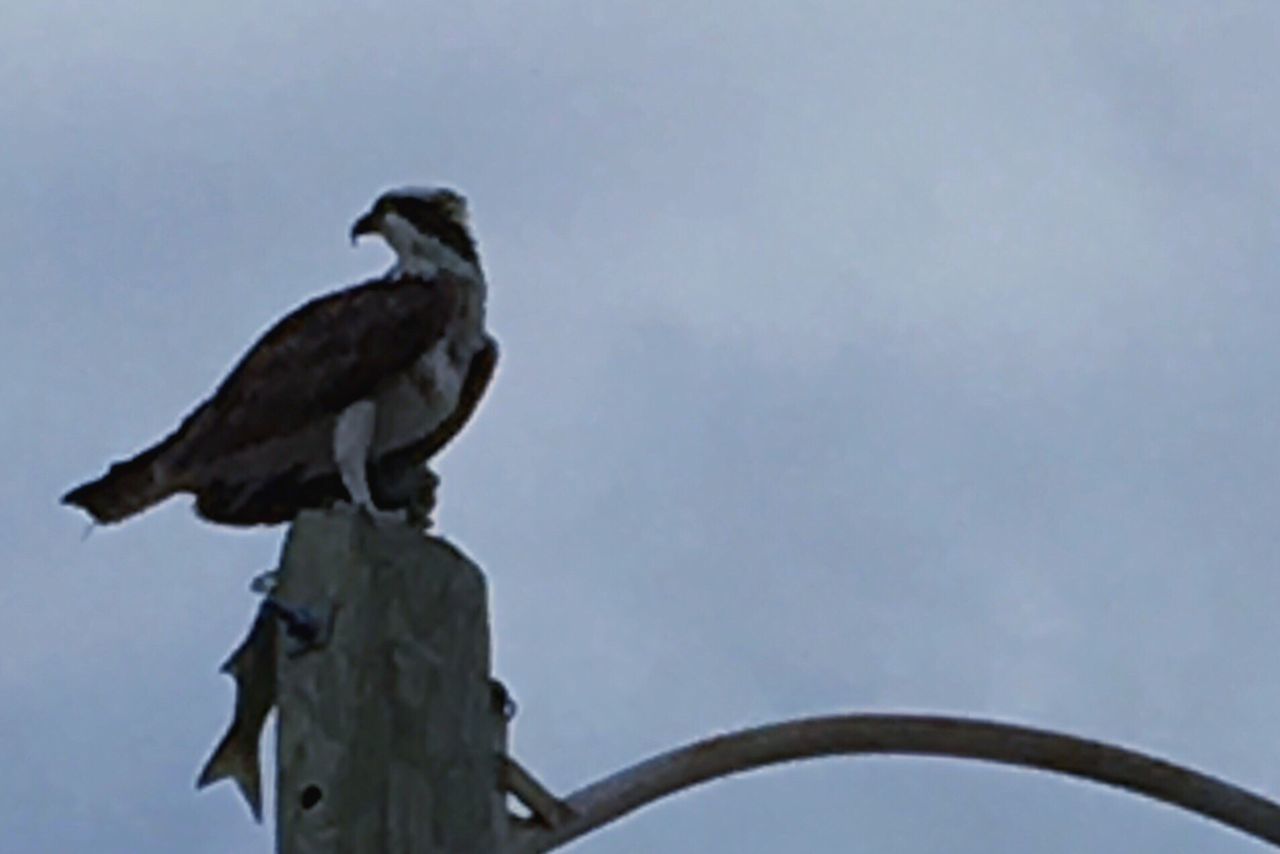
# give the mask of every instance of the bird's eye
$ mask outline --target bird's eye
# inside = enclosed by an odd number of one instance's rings
[[[465,222],[467,216],[465,200],[456,193],[446,192],[439,197],[439,204],[446,214],[452,219],[459,222]]]

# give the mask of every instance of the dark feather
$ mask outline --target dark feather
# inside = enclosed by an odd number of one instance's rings
[[[206,485],[196,492],[196,512],[208,521],[232,525],[275,524],[291,520],[302,510],[323,508],[349,498],[337,472],[306,476],[295,468],[254,479],[246,472],[246,479],[236,482],[218,481]],[[468,368],[457,407],[447,419],[418,441],[385,454],[370,463],[368,473],[374,501],[382,509],[397,509],[417,498],[415,492],[423,478],[413,476],[458,434],[474,413],[492,378],[498,358],[497,342],[489,338],[485,347],[474,356]]]
[[[350,404],[373,395],[382,381],[405,370],[443,334],[460,309],[463,281],[443,272],[428,282],[411,275],[369,282],[310,301],[281,320],[255,344],[214,393],[213,397],[185,422],[179,454],[173,465],[180,470],[193,460],[235,452],[271,437],[290,435],[322,415],[338,414]]]
[[[209,475],[228,456],[297,434],[377,392],[381,384],[406,369],[441,338],[463,307],[466,281],[445,271],[428,280],[408,275],[370,281],[312,300],[280,320],[255,343],[208,400],[196,407],[170,436],[128,460],[115,463],[103,477],[69,491],[62,501],[82,507],[100,522],[118,522],[180,491],[196,493],[198,511],[210,520],[239,524],[275,523],[289,520],[302,508],[325,505],[347,496],[336,474],[303,481],[297,471],[256,472],[256,480],[230,484]]]

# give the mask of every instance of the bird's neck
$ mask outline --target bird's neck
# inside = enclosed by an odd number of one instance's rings
[[[428,279],[445,272],[465,278],[483,286],[484,278],[478,263],[464,258],[443,242],[431,236],[418,234],[407,246],[392,246],[398,255],[391,271],[392,276],[406,274]]]

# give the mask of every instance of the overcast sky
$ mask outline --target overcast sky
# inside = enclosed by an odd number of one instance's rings
[[[672,3],[271,3],[15,1],[0,6],[0,284],[1,428],[10,463],[0,496],[0,848],[7,852],[268,852],[273,830],[254,825],[230,785],[195,793],[192,780],[231,712],[231,681],[215,672],[254,610],[248,579],[274,564],[283,531],[225,531],[196,521],[182,500],[81,542],[85,519],[55,503],[63,490],[170,430],[268,323],[306,298],[384,269],[386,249],[346,242],[348,225],[381,190],[404,183],[450,183],[470,196],[504,363],[478,418],[444,458],[439,528],[483,564],[491,581],[497,670],[519,701],[515,753],[561,792],[684,740],[785,716],[856,710],[923,710],[992,716],[1061,728],[1162,754],[1275,796],[1280,793],[1280,464],[1280,249],[1280,7],[1266,2]],[[1213,824],[1107,789],[1037,774],[938,760],[817,762],[724,781],[653,807],[575,845],[579,852],[1247,852],[1263,847]]]

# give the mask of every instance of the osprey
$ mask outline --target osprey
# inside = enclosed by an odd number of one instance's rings
[[[349,501],[373,514],[410,507],[436,484],[424,464],[466,424],[487,387],[497,360],[497,344],[485,331],[486,286],[462,196],[447,188],[410,188],[384,193],[350,230],[353,243],[364,235],[380,234],[398,256],[386,275],[312,300],[279,321],[252,346],[208,400],[197,406],[171,435],[131,459],[113,464],[103,477],[70,490],[61,501],[84,509],[99,523],[119,522],[177,493],[193,493],[197,514],[212,522],[236,525],[271,524],[291,520],[300,510]]]

